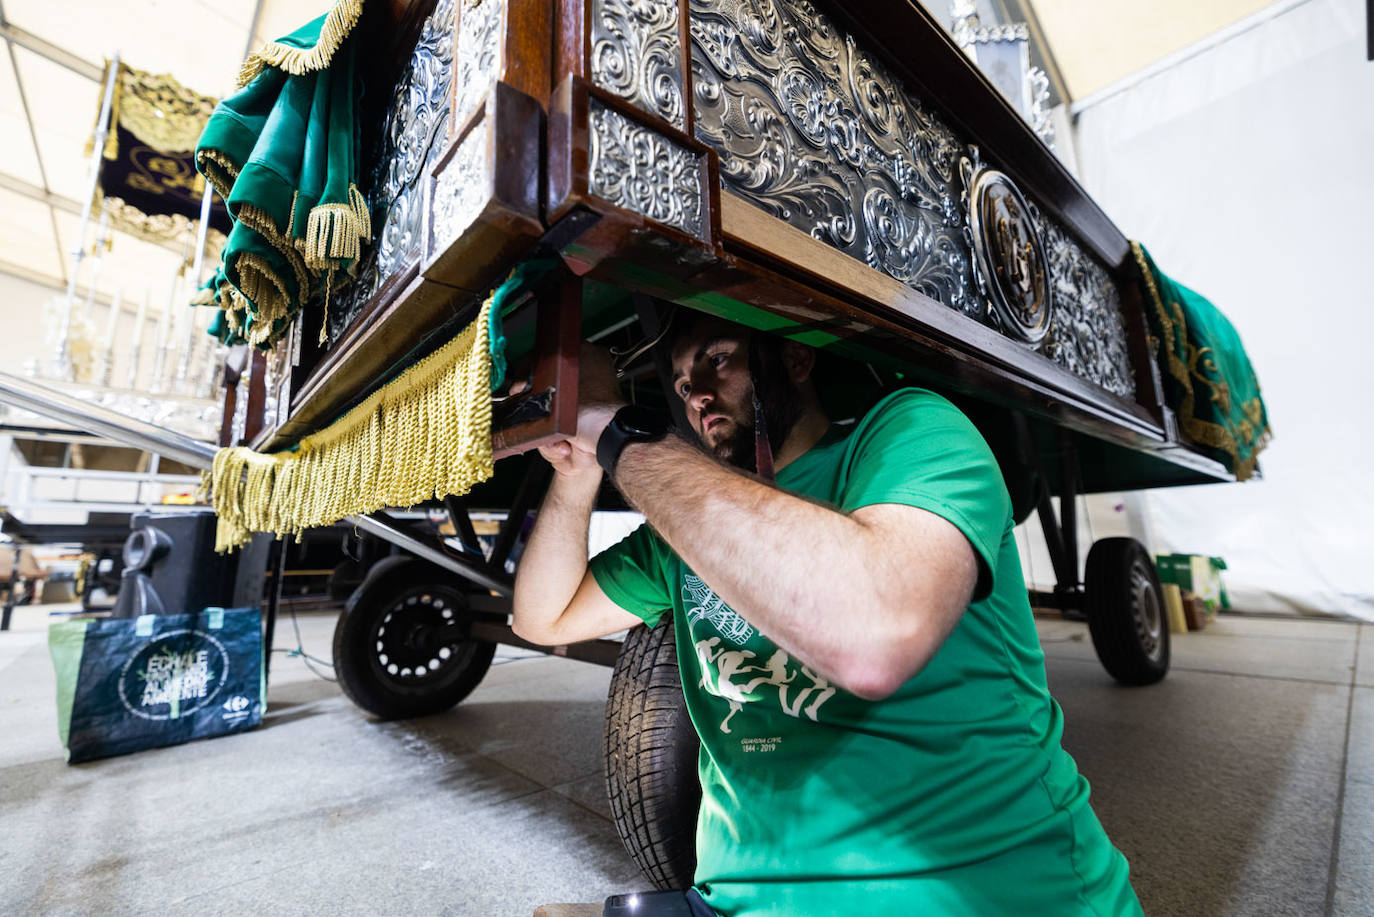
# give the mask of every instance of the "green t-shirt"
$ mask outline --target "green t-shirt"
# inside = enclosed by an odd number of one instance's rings
[[[933,511],[959,528],[976,551],[981,569],[973,601],[934,658],[888,699],[871,703],[838,688],[788,656],[739,613],[725,604],[646,525],[595,558],[589,565],[600,587],[617,604],[652,624],[671,608],[687,707],[702,741],[699,768],[703,794],[698,826],[696,888],[723,916],[1094,914],[1115,916],[1140,913],[1124,857],[1113,847],[1088,803],[1089,786],[1061,745],[1062,712],[1047,690],[1043,659],[1015,545],[1009,499],[995,459],[972,423],[948,401],[928,391],[907,388],[884,399],[847,434],[839,427],[777,475],[777,485],[849,513],[867,504],[898,503]],[[768,577],[767,557],[756,559],[757,576]]]

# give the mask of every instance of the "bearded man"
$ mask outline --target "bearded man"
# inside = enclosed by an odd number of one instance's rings
[[[584,353],[578,434],[541,451],[557,471],[518,568],[513,629],[528,640],[552,646],[601,637],[671,614],[689,715],[701,739],[697,874],[686,898],[694,914],[740,915],[1139,914],[1125,858],[1113,847],[1088,803],[1088,785],[1060,743],[1063,715],[1046,688],[1044,664],[1015,545],[1010,501],[995,458],[971,422],[943,397],[917,388],[897,390],[850,427],[829,423],[812,382],[815,352],[705,315],[682,322],[670,346],[673,384],[698,443],[691,443],[643,408],[625,407],[605,354]],[[586,536],[604,472],[647,524],[589,562]]]

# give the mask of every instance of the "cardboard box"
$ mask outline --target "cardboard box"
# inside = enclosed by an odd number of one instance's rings
[[[1219,572],[1228,568],[1223,558],[1203,555],[1168,554],[1156,556],[1156,566],[1161,585],[1174,583],[1185,593],[1191,593],[1201,598],[1207,606],[1210,614],[1218,608],[1230,608],[1230,602]]]
[[[1202,630],[1210,620],[1210,614],[1206,602],[1200,597],[1190,593],[1184,593],[1183,609],[1188,631]]]

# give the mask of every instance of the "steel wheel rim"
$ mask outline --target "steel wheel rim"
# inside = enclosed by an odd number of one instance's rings
[[[372,628],[368,639],[370,664],[378,677],[396,689],[408,691],[431,691],[455,681],[467,667],[476,645],[471,641],[463,639],[445,641],[438,638],[438,630],[460,620],[465,608],[453,594],[427,586],[417,586],[403,593],[388,604]]]
[[[1138,563],[1134,563],[1131,570],[1132,617],[1138,641],[1143,651],[1152,659],[1158,659],[1162,652],[1163,640],[1163,616],[1160,597],[1147,570]]]

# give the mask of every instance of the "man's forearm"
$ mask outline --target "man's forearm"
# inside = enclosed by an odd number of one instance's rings
[[[842,687],[890,647],[894,635],[911,625],[911,609],[897,609],[875,584],[890,580],[879,567],[894,562],[873,532],[849,516],[805,500],[723,466],[675,436],[661,442],[627,446],[617,467],[616,484],[687,564],[710,585],[717,594],[775,642]]]
[[[517,569],[513,617],[513,627],[517,632],[531,640],[547,633],[570,603],[587,571],[587,542],[589,525],[599,489],[600,474],[581,476],[556,475],[540,510]]]

